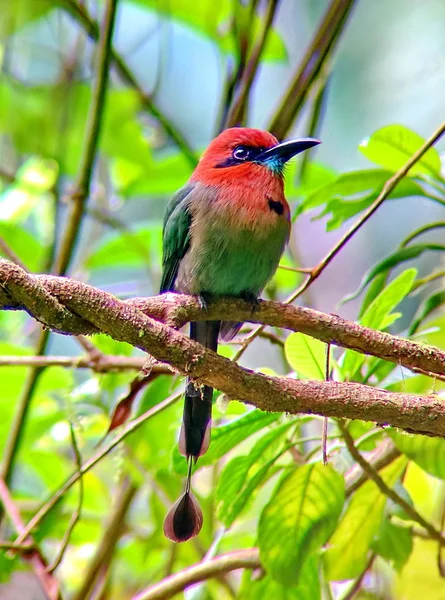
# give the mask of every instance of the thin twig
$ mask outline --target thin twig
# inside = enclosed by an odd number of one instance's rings
[[[42,506],[30,521],[16,541],[19,544],[23,542],[29,534],[41,521],[46,515],[74,484],[78,481],[81,476],[85,474],[113,450],[126,437],[149,419],[169,407],[181,397],[182,393],[172,395],[141,415],[130,423],[118,434],[90,459],[83,464],[81,468],[70,476],[65,482]]]
[[[81,357],[57,356],[48,355],[42,356],[0,355],[0,367],[9,366],[34,367],[45,367],[58,366],[77,369],[89,369],[97,373],[114,372],[130,370],[142,371],[146,368],[148,363],[147,358],[141,357],[136,357],[118,356],[103,354],[100,360],[87,356]],[[167,365],[156,364],[152,365],[150,363],[149,368],[151,373],[160,374],[171,374],[175,372]]]
[[[294,300],[306,290],[320,275],[324,270],[355,234],[370,218],[379,208],[410,170],[434,144],[438,141],[445,131],[445,121],[439,127],[409,159],[391,178],[386,181],[380,193],[371,205],[356,221],[318,264],[313,268],[311,273],[305,282],[290,296],[290,303]]]
[[[69,423],[71,440],[75,458],[75,462],[79,475],[79,491],[77,508],[73,513],[70,519],[67,529],[65,530],[62,542],[56,557],[48,568],[48,572],[51,573],[58,567],[62,560],[69,543],[71,535],[81,516],[84,493],[84,485],[83,478],[81,473],[82,461],[74,429],[72,422]]]
[[[345,424],[340,420],[338,424],[346,445],[351,456],[367,474],[369,478],[376,484],[380,491],[402,509],[407,514],[409,518],[422,526],[431,536],[434,540],[438,541],[441,545],[445,545],[445,536],[419,514],[411,504],[410,504],[390,487],[387,484],[375,469],[369,463],[356,448],[354,441]]]
[[[32,543],[16,544],[15,542],[3,540],[0,540],[0,549],[11,550],[22,553],[28,553],[36,547]]]
[[[132,600],[160,600],[171,597],[185,589],[189,586],[198,583],[222,573],[226,573],[238,569],[255,569],[261,566],[259,556],[259,552],[257,548],[252,548],[237,551],[216,557],[208,561],[196,564],[181,571],[169,577],[134,596]]]

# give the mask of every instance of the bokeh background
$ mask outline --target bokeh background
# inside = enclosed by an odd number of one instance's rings
[[[252,0],[119,0],[113,46],[135,77],[139,93],[111,67],[106,108],[85,216],[68,274],[124,298],[157,294],[160,278],[162,214],[170,196],[188,180],[197,157],[223,125],[228,83],[235,73],[240,50],[236,27],[241,15],[252,9],[253,42],[261,29],[269,3]],[[102,20],[103,1],[0,0],[0,237],[7,243],[0,253],[10,259],[15,255],[32,271],[49,271],[71,214],[72,194],[80,167],[97,56],[95,43],[85,34],[85,22],[73,17],[73,6],[84,8],[93,20]],[[319,89],[324,85],[315,134],[324,142],[311,156],[303,178],[300,159],[288,170],[287,193],[294,209],[316,188],[347,172],[376,168],[359,149],[360,144],[383,126],[401,124],[427,139],[445,117],[445,3],[441,0],[356,0],[317,85],[313,86],[300,113],[285,136],[308,136]],[[79,427],[79,444],[85,456],[94,451],[117,401],[125,393],[133,374],[98,375],[85,371],[67,372],[53,366],[44,373],[35,392],[40,401],[19,456],[23,461],[13,476],[15,489],[27,516],[73,469],[67,420]],[[159,486],[168,497],[180,488],[180,477],[168,471],[181,408],[171,408],[163,421],[133,440],[131,469],[146,487],[137,495],[128,539],[121,544],[112,581],[101,598],[129,598],[139,587],[163,576],[162,560],[183,566],[201,556],[212,540],[212,532],[189,555],[181,549],[173,557],[160,534],[164,504],[155,497]],[[391,252],[415,228],[444,219],[444,204],[416,194],[386,202],[299,300],[303,304],[356,320],[363,297],[342,304],[341,300],[356,291],[365,272]],[[286,90],[330,3],[326,0],[280,0],[242,120],[251,127],[268,128]],[[83,520],[77,527],[61,570],[69,596],[94,553],[108,511],[119,492],[128,457],[122,449],[90,479]],[[303,211],[294,222],[287,266],[312,267],[324,256],[352,222],[347,220],[333,230],[319,207]],[[22,314],[0,314],[3,355],[32,353],[40,332],[36,323]],[[23,384],[23,368],[5,366],[0,445],[4,447]],[[395,576],[384,571],[370,581],[369,598],[415,598],[417,573],[412,563],[398,596],[394,589]],[[287,372],[281,350],[259,338],[242,357],[243,364]],[[442,492],[423,474],[411,473],[416,499],[428,514],[437,509],[433,502]],[[301,281],[300,275],[282,269],[265,294],[283,300]],[[48,355],[79,356],[79,345],[73,338],[51,335],[45,351]],[[173,384],[161,377],[140,400],[139,413],[167,395]],[[443,263],[443,254],[424,252],[414,262],[421,278]],[[402,303],[404,315],[392,330],[404,333],[422,298],[423,291]],[[58,533],[47,545],[52,553],[76,501],[73,494],[59,513]],[[22,575],[14,579],[16,588],[0,586],[0,598],[27,598]],[[245,543],[253,537],[252,515],[228,543]],[[101,337],[96,345],[102,352],[129,354],[130,349]],[[208,498],[215,471],[203,475],[199,490]],[[434,562],[434,551],[426,547],[416,555],[419,564]],[[209,588],[189,598],[219,598],[223,588]],[[18,564],[6,556],[0,566],[6,580]],[[188,148],[187,152],[165,131],[165,122],[178,132]],[[163,114],[161,121],[141,103],[141,92]],[[434,575],[428,598],[445,598]],[[443,228],[428,233],[429,242],[443,243]],[[228,415],[240,415],[244,409],[231,405]],[[406,267],[402,264],[392,272],[396,275]],[[153,475],[158,459],[162,467]],[[445,151],[444,140],[436,148]],[[221,350],[233,356],[231,347]]]

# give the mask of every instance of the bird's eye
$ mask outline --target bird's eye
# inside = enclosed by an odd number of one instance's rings
[[[249,148],[245,146],[239,146],[234,149],[232,154],[233,158],[239,161],[244,161],[249,159],[251,154],[251,152]]]

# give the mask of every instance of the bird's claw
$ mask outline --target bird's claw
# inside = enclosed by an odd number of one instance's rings
[[[210,303],[210,295],[204,292],[201,292],[197,297],[199,305],[202,310],[207,310]]]
[[[261,301],[261,299],[256,295],[251,292],[244,292],[240,297],[251,305],[252,313],[254,313],[259,308]]]

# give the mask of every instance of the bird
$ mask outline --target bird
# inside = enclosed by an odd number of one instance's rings
[[[267,131],[244,127],[224,129],[209,145],[202,155],[188,182],[172,196],[166,208],[163,225],[163,254],[160,293],[175,292],[198,296],[203,308],[216,297],[229,296],[256,302],[266,285],[274,274],[289,239],[291,224],[290,209],[284,194],[284,167],[292,157],[321,143],[315,138],[300,138],[280,143],[276,137]],[[191,490],[192,465],[207,451],[210,441],[210,433],[213,389],[206,385],[197,385],[189,378],[186,383],[183,417],[179,439],[179,450],[188,460],[188,469],[185,491],[169,511],[164,522],[164,535],[174,542],[183,542],[197,535],[201,529],[203,518],[198,502]],[[238,331],[242,324],[228,321],[202,321],[190,323],[190,338],[217,352],[219,338],[228,342]]]

